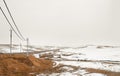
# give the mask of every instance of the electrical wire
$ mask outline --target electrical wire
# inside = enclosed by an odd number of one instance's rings
[[[22,40],[22,39],[15,30],[8,19],[6,15],[0,6],[0,9],[2,13],[7,21],[11,28],[20,40]]]
[[[18,32],[20,36],[21,36],[24,41],[25,41],[25,39],[22,34],[18,28],[18,26],[17,26],[15,21],[10,11],[10,9],[9,9],[7,4],[5,0],[3,0],[4,3],[10,16]]]

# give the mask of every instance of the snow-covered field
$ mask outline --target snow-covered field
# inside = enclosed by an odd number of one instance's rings
[[[11,53],[20,53],[27,52],[27,47],[26,46],[22,46],[21,49],[19,45],[14,45],[13,44]],[[9,45],[5,44],[4,45],[0,44],[0,53],[10,53],[10,49]],[[30,47],[29,47],[28,46],[29,52],[36,51],[38,49]]]
[[[118,46],[99,46],[93,45],[89,45],[87,46],[74,48],[70,47],[64,47],[66,48],[62,47],[39,47],[39,49],[35,47],[32,47],[32,50],[35,51],[37,50],[38,52],[40,49],[47,50],[45,49],[55,50],[53,51],[46,51],[38,54],[34,54],[38,59],[39,55],[39,54],[50,53],[54,56],[53,57],[52,59],[57,63],[57,65],[61,64],[66,66],[64,67],[63,68],[67,71],[65,71],[61,73],[53,73],[49,75],[48,76],[108,76],[102,73],[98,73],[94,72],[95,73],[91,73],[85,70],[88,68],[90,68],[102,70],[114,72],[116,72],[120,73],[120,47]],[[0,46],[1,52],[2,53],[9,53],[9,47],[7,46]],[[16,53],[20,52],[19,46],[14,46],[14,50],[13,48],[12,52]],[[22,50],[22,52],[25,52],[26,47],[24,46]],[[36,75],[39,76],[47,76],[46,74],[39,74],[41,75]],[[71,67],[76,67],[79,68],[75,70]],[[60,49],[58,50],[54,51],[56,50],[53,49]]]
[[[119,56],[120,52],[120,48],[116,47],[118,48],[109,47],[105,48],[97,48],[97,46],[89,46],[85,48],[73,49],[74,48],[64,49],[60,50],[63,55],[65,53],[66,54],[70,53],[74,55],[72,55],[65,57],[67,56],[62,56],[62,58],[65,58],[75,60],[79,60],[77,59],[84,60],[100,60],[115,61],[120,61],[120,54]]]
[[[89,46],[82,48],[65,48],[58,50],[60,51],[53,52],[54,58],[53,58],[56,62],[58,64],[66,65],[71,66],[80,67],[79,69],[75,71],[76,70],[72,71],[69,71],[70,67],[67,68],[67,71],[59,74],[54,74],[56,73],[49,75],[52,76],[107,76],[107,75],[100,73],[102,74],[98,73],[90,73],[85,70],[86,69],[89,68],[97,69],[102,70],[114,72],[120,72],[120,47],[116,46],[99,46],[91,45],[93,46]],[[82,68],[86,68],[84,69]]]
[[[62,63],[68,65],[73,65],[82,67],[87,68],[91,68],[100,69],[107,70],[111,71],[120,72],[120,48],[116,47],[118,48],[109,47],[105,48],[97,48],[97,46],[89,46],[86,48],[74,49],[70,48],[68,49],[64,49],[60,50],[61,54],[61,58],[66,60],[68,61],[59,61],[59,63]]]

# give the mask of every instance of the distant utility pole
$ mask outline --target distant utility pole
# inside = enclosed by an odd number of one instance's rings
[[[22,52],[22,44],[20,42],[20,52]]]
[[[29,48],[28,50],[29,46],[29,38],[27,38],[27,57],[29,54]]]
[[[12,29],[10,29],[10,56],[12,53]]]

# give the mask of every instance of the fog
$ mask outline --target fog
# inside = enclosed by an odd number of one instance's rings
[[[6,0],[7,3],[16,22],[18,26],[25,38],[29,37],[30,39],[30,44],[35,45],[47,45],[66,46],[77,46],[89,44],[108,45],[119,45],[120,43],[120,34],[119,36],[120,28],[120,0]],[[0,13],[0,43],[9,43],[9,26],[1,12]],[[0,0],[0,5],[3,9],[8,17],[10,19],[9,15],[4,5],[2,0]],[[13,43],[17,43],[21,42],[14,34],[13,37]]]

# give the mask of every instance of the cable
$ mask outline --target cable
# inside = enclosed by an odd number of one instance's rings
[[[25,39],[18,28],[14,19],[10,11],[10,9],[9,9],[7,4],[5,0],[3,0],[4,3],[6,7],[11,18],[18,32],[25,42]]]
[[[18,37],[18,38],[22,40],[22,39],[15,30],[8,19],[1,7],[0,6],[0,11],[1,9],[2,13],[9,24],[11,28],[15,33]]]
[[[18,28],[12,15],[8,7],[6,2],[4,1],[6,0],[3,0],[4,3],[6,7],[11,18],[18,32],[23,39],[24,41],[25,39]]]

